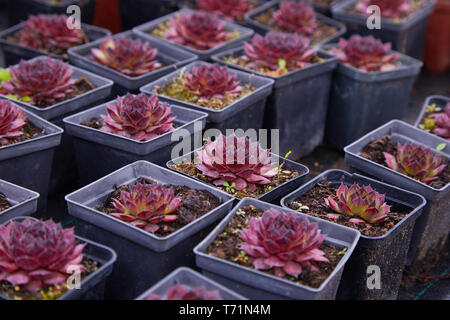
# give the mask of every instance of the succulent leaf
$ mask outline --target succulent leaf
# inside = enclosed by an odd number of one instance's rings
[[[431,131],[435,134],[445,139],[450,140],[450,103],[447,103],[444,112],[436,113],[432,114],[431,117],[435,122],[435,128]]]
[[[212,13],[213,13],[224,19],[240,21],[244,19],[244,15],[252,8],[248,0],[197,0],[197,5],[198,9]]]
[[[166,295],[166,298],[164,299],[160,296],[156,294],[151,294],[147,296],[147,300],[223,300],[218,290],[209,290],[205,287],[201,286],[194,288],[187,288],[181,284],[177,284],[169,288]]]
[[[9,143],[9,139],[19,137],[23,135],[22,127],[25,125],[27,119],[22,110],[17,107],[11,102],[7,100],[0,100],[0,146],[4,145]]]
[[[313,32],[317,26],[316,17],[314,11],[311,6],[303,2],[289,1],[284,1],[280,3],[279,9],[273,13],[273,18],[276,24],[282,31],[287,32],[294,33],[298,33],[305,36],[310,36]]]
[[[356,5],[356,10],[364,15],[368,15],[367,11],[367,7],[374,5],[378,6],[380,9],[380,13],[383,18],[396,19],[400,18],[404,16],[409,12],[411,7],[409,0],[360,0]]]

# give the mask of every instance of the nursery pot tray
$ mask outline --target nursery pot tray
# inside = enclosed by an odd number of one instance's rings
[[[52,168],[54,149],[60,144],[63,131],[62,129],[24,109],[23,111],[28,120],[41,131],[45,129],[45,134],[41,136],[25,141],[1,147],[0,148],[0,178],[28,189],[38,192],[40,195],[38,210],[38,214],[43,214],[46,205],[50,175]]]
[[[436,95],[432,96],[428,96],[422,108],[422,110],[419,116],[416,121],[415,126],[415,127],[419,128],[419,126],[422,122],[423,119],[426,115],[426,111],[427,107],[434,104],[442,110],[439,112],[445,112],[445,107],[449,102],[450,104],[450,98],[443,96]],[[445,143],[446,145],[450,141],[446,139],[432,133],[434,135],[441,140],[441,143]]]
[[[434,150],[442,141],[437,137],[398,120],[394,120],[369,133],[345,148],[345,160],[353,171],[362,172],[391,184],[421,195],[427,199],[427,204],[423,210],[422,214],[417,221],[414,228],[410,249],[408,256],[408,264],[421,265],[424,261],[428,259],[430,254],[437,256],[440,251],[442,251],[450,229],[450,213],[448,209],[450,205],[450,196],[449,198],[450,183],[440,189],[436,189],[428,185],[365,158],[360,155],[363,148],[374,139],[381,138],[388,135],[394,143],[412,143],[422,145]],[[450,160],[450,146],[447,144],[445,148],[440,152],[440,155]]]
[[[332,82],[326,126],[326,141],[335,146],[342,148],[374,129],[390,120],[402,118],[407,109],[412,88],[422,66],[422,62],[407,56],[399,54],[398,60],[402,65],[399,69],[385,72],[362,72],[355,68],[338,63]],[[335,46],[330,45],[325,48],[330,49]]]
[[[249,26],[253,29],[258,33],[263,35],[270,31],[274,31],[271,27],[256,20],[255,17],[261,14],[270,9],[274,8],[278,8],[281,1],[275,0],[277,1],[271,1],[249,12],[245,16],[245,20]],[[313,45],[320,46],[326,43],[332,42],[333,40],[337,39],[345,33],[346,29],[345,25],[322,14],[315,11],[316,20],[332,26],[336,28],[337,32],[322,40],[316,43],[313,43]]]
[[[347,0],[338,3],[331,8],[333,18],[345,23],[349,34],[371,35],[385,42],[391,42],[394,50],[398,51],[414,58],[421,59],[424,43],[428,17],[433,10],[435,0],[422,0],[425,5],[414,13],[399,23],[393,21],[388,19],[381,19],[380,29],[369,29],[367,26],[367,17],[360,14],[348,12],[348,8],[353,7],[357,0]]]
[[[265,114],[265,129],[279,129],[279,148],[280,154],[284,155],[291,151],[293,159],[299,159],[311,153],[323,140],[329,93],[331,84],[332,72],[337,63],[337,58],[323,51],[318,51],[318,56],[327,60],[288,73],[278,77],[270,77],[258,72],[246,69],[231,63],[225,62],[224,58],[231,56],[237,57],[242,55],[244,52],[243,47],[220,53],[212,58],[216,62],[272,79],[274,82],[272,94],[268,98]]]
[[[263,128],[263,121],[266,98],[270,95],[274,81],[269,79],[243,72],[234,70],[229,70],[237,74],[237,80],[243,85],[250,83],[256,90],[220,110],[216,110],[180,100],[164,95],[152,92],[156,86],[163,87],[164,85],[172,83],[175,78],[179,77],[181,73],[191,72],[193,68],[211,64],[199,61],[190,64],[185,67],[147,85],[141,88],[142,92],[149,94],[157,95],[161,100],[180,105],[192,109],[198,110],[207,113],[208,117],[206,121],[206,130],[213,128],[220,130],[224,134],[226,134],[226,129],[242,129],[244,130],[253,129],[257,130]]]
[[[0,224],[5,222],[13,218],[20,216],[27,216],[31,215],[35,213],[37,209],[37,205],[39,194],[33,191],[29,190],[8,182],[0,179],[0,193],[4,195],[7,201],[11,206],[7,209],[0,212]]]
[[[91,49],[99,47],[105,40],[104,38],[73,48],[69,49],[68,53],[71,62],[75,65],[105,77],[114,81],[113,98],[124,95],[129,91],[136,93],[140,87],[165,75],[187,64],[196,60],[197,56],[188,52],[171,46],[165,43],[144,37],[131,31],[129,31],[113,35],[112,39],[122,38],[122,37],[141,40],[142,42],[150,44],[152,48],[156,48],[159,54],[154,58],[165,65],[160,68],[139,76],[133,77],[127,75],[94,61],[91,57]]]
[[[35,57],[43,55],[47,55],[51,57],[59,59],[64,60],[64,56],[45,52],[35,49],[31,48],[8,41],[8,38],[12,36],[18,32],[22,29],[25,23],[22,22],[18,24],[0,32],[0,46],[4,53],[5,65],[9,66],[20,62],[21,59],[27,60]],[[112,34],[109,30],[92,25],[82,24],[82,28],[85,32],[88,38],[90,42],[104,37]]]
[[[200,60],[209,60],[211,56],[221,51],[236,47],[240,45],[251,38],[254,33],[253,30],[225,20],[220,19],[225,25],[225,31],[229,32],[238,31],[240,36],[208,50],[201,50],[177,44],[173,42],[156,37],[150,34],[151,31],[160,24],[166,22],[176,15],[181,14],[189,14],[195,12],[195,10],[187,9],[183,9],[164,16],[149,22],[136,27],[133,29],[136,33],[148,38],[168,43],[173,46],[186,50],[198,56]]]
[[[295,283],[266,273],[248,268],[207,254],[206,250],[216,237],[224,229],[234,216],[239,209],[251,205],[262,211],[270,209],[284,210],[286,209],[254,199],[246,198],[239,202],[229,214],[200,244],[195,247],[196,263],[202,270],[203,274],[252,300],[298,299],[310,300],[313,299],[334,299],[345,264],[354,250],[360,235],[359,231],[307,216],[311,222],[317,222],[322,233],[328,235],[323,242],[334,245],[338,249],[348,248],[346,252],[328,278],[321,284],[319,288],[313,288]],[[297,213],[300,215],[305,216],[303,213]]]
[[[179,284],[186,288],[192,289],[203,286],[209,291],[218,291],[223,300],[247,300],[246,298],[232,291],[218,283],[213,281],[189,268],[184,267],[180,267],[168,275],[152,287],[135,299],[138,300],[145,300],[151,294],[155,294],[161,297],[165,297],[169,289],[173,286]]]
[[[107,286],[107,298],[116,299],[133,299],[177,267],[184,266],[194,266],[194,257],[192,249],[205,235],[210,226],[223,217],[232,208],[233,198],[227,194],[206,185],[145,161],[138,161],[123,168],[67,196],[69,214],[76,218],[76,224],[83,235],[113,248],[118,254],[118,260]],[[142,177],[146,177],[164,184],[181,185],[194,189],[208,191],[220,200],[222,204],[198,219],[165,237],[158,237],[149,233],[94,209],[99,206],[114,189],[114,186],[128,184]]]
[[[177,106],[170,105],[172,112],[176,117],[174,122],[177,126],[174,131],[168,132],[146,142],[138,141],[102,131],[82,125],[81,123],[87,122],[93,119],[100,119],[100,115],[107,114],[107,104],[115,103],[116,99],[107,103],[65,118],[64,121],[67,133],[74,137],[74,142],[75,146],[78,169],[81,181],[84,184],[91,182],[124,166],[139,160],[146,160],[163,166],[168,160],[172,158],[172,148],[179,143],[179,139],[190,139],[195,132],[201,132],[207,116],[205,113]]]
[[[115,263],[117,256],[115,252],[111,249],[98,243],[91,241],[81,237],[75,236],[78,241],[87,244],[83,251],[83,255],[99,263],[100,267],[94,272],[82,280],[80,284],[80,289],[73,289],[68,291],[56,300],[103,300],[106,280],[113,270],[113,264]],[[30,217],[16,217],[5,223],[5,225],[12,221],[22,221],[25,219],[29,219],[38,220]],[[7,297],[0,295],[0,300],[12,300]]]
[[[300,172],[300,175],[280,185],[266,193],[260,196],[258,199],[263,201],[275,203],[280,199],[286,194],[290,192],[302,184],[309,172],[309,169],[305,166],[299,163],[285,159],[284,159],[277,155],[271,153],[271,160],[276,163],[280,163],[284,162],[283,170],[287,170],[296,171]],[[213,188],[217,189],[214,185],[198,179],[187,174],[179,170],[175,169],[170,166],[184,162],[190,162],[197,158],[197,152],[203,149],[200,148],[192,152],[171,160],[167,162],[166,166],[170,169],[174,171],[178,172],[190,178],[201,182],[209,185]],[[234,197],[235,199],[239,200],[238,198]]]
[[[426,202],[422,196],[357,174],[351,174],[341,170],[328,170],[285,197],[281,201],[283,207],[289,208],[288,203],[306,194],[321,181],[329,181],[331,187],[338,188],[342,182],[348,187],[355,183],[361,186],[371,185],[375,191],[386,195],[386,201],[391,204],[410,209],[409,214],[382,236],[373,237],[362,234],[354,253],[347,262],[342,278],[338,294],[339,299],[385,300],[389,299],[395,300],[399,290],[415,221],[419,217]],[[381,289],[368,289],[367,280],[368,269],[372,264],[379,267],[381,274]]]

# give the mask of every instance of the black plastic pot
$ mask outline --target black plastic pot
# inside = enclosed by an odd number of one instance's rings
[[[70,290],[56,300],[103,300],[105,291],[105,284],[107,279],[111,273],[117,257],[116,253],[110,248],[89,240],[76,236],[76,239],[81,242],[87,244],[83,251],[84,256],[98,262],[101,266],[97,270],[81,281],[80,289],[74,289]],[[12,221],[21,221],[25,219],[36,219],[28,217],[16,217],[5,223],[5,225]],[[0,294],[0,300],[10,300],[10,299]]]
[[[64,56],[60,55],[50,54],[34,49],[27,47],[8,41],[8,37],[12,36],[23,28],[24,23],[23,22],[0,32],[0,48],[3,50],[5,65],[8,66],[19,63],[21,59],[27,60],[35,57],[43,55],[47,55],[59,59],[64,60]],[[82,24],[82,28],[85,32],[90,41],[94,41],[100,38],[110,35],[111,33],[109,30],[95,26],[84,24]]]
[[[320,181],[331,181],[331,187],[338,187],[342,183],[349,186],[355,183],[361,186],[370,185],[378,192],[386,195],[386,201],[395,208],[411,209],[410,213],[383,236],[375,237],[366,236],[362,234],[354,253],[347,262],[342,278],[337,297],[339,299],[386,300],[396,300],[401,282],[403,270],[405,265],[414,225],[416,220],[421,214],[426,201],[422,196],[357,174],[350,174],[341,170],[328,170],[282,199],[281,203],[283,207],[289,208],[288,203],[306,194]],[[371,264],[380,268],[381,289],[369,289],[367,284],[368,268]]]
[[[38,214],[43,215],[45,211],[49,186],[50,176],[52,168],[53,158],[55,148],[60,145],[63,130],[51,123],[41,118],[26,110],[23,110],[29,121],[40,130],[45,129],[45,135],[26,141],[6,146],[0,147],[0,178],[39,193],[40,197],[38,205]]]
[[[269,26],[266,25],[255,20],[254,18],[264,12],[272,8],[278,9],[279,5],[282,1],[278,0],[274,0],[276,1],[271,1],[251,11],[245,15],[245,20],[248,25],[258,33],[263,35],[272,30]],[[345,25],[326,16],[316,12],[316,19],[322,22],[332,26],[336,27],[338,31],[334,34],[328,37],[317,43],[311,43],[318,46],[331,42],[336,39],[343,35],[346,31]]]
[[[110,279],[107,284],[106,299],[133,299],[176,268],[182,266],[194,266],[194,256],[192,252],[193,247],[211,230],[210,226],[223,217],[231,209],[233,202],[232,197],[216,189],[145,161],[137,161],[67,196],[69,214],[75,217],[77,229],[82,235],[111,247],[118,253],[118,259]],[[141,177],[150,178],[164,184],[181,185],[194,189],[209,191],[219,199],[222,204],[207,214],[166,237],[158,237],[96,210],[94,208],[102,204],[106,196],[114,190],[114,186],[130,183]]]
[[[281,198],[302,184],[309,172],[309,169],[305,166],[299,163],[285,159],[281,158],[277,155],[271,153],[271,158],[272,162],[277,163],[284,163],[282,169],[285,170],[297,171],[301,173],[299,176],[293,179],[282,184],[268,192],[260,196],[258,199],[267,202],[278,203]],[[189,175],[181,171],[171,168],[171,165],[175,164],[179,164],[185,162],[190,162],[198,160],[197,156],[197,152],[202,149],[198,149],[175,159],[170,160],[166,165],[169,169],[173,170],[191,178],[200,181],[205,182]],[[209,184],[213,187],[216,188],[213,184]],[[239,200],[238,198],[235,199]]]
[[[70,61],[75,65],[110,79],[114,81],[114,85],[111,98],[124,95],[128,92],[136,94],[139,93],[139,88],[146,84],[155,80],[187,64],[196,60],[197,56],[183,50],[170,46],[165,43],[145,38],[130,31],[122,33],[117,34],[112,37],[114,39],[125,37],[133,39],[138,39],[149,44],[154,48],[158,49],[158,53],[155,59],[164,63],[166,65],[161,68],[137,77],[130,77],[94,61],[91,57],[91,49],[100,47],[98,46],[106,39],[101,39],[69,50]]]
[[[444,96],[435,95],[427,97],[427,98],[422,108],[422,110],[416,121],[415,125],[418,129],[426,113],[426,111],[427,107],[434,104],[441,109],[441,112],[444,112],[445,107],[449,102],[450,104],[450,98]],[[442,144],[443,143],[449,143],[449,141],[439,136],[435,135],[437,138],[441,139]]]
[[[337,63],[337,58],[323,51],[318,51],[319,56],[326,60],[278,77],[269,77],[260,73],[252,71],[224,61],[224,57],[243,55],[243,48],[237,48],[213,56],[214,61],[245,71],[269,78],[275,81],[273,90],[267,101],[264,123],[264,129],[279,129],[279,154],[284,155],[291,151],[291,158],[298,159],[311,153],[323,140],[329,93],[331,84],[332,72]]]
[[[5,210],[0,212],[0,223],[3,223],[15,217],[22,216],[27,216],[31,215],[35,213],[37,209],[37,205],[39,194],[33,191],[29,190],[8,182],[0,179],[0,193],[4,195],[6,199],[11,205],[11,207]]]
[[[309,300],[333,300],[336,294],[344,267],[344,266],[355,248],[360,236],[360,232],[346,227],[341,226],[319,219],[307,216],[310,222],[317,222],[322,233],[327,235],[323,243],[333,244],[336,248],[341,249],[347,248],[347,251],[329,277],[323,282],[319,288],[313,288],[274,276],[227,261],[207,254],[206,249],[222,231],[240,208],[250,205],[254,206],[259,210],[274,209],[287,211],[281,207],[266,203],[255,199],[245,198],[239,202],[220,224],[199,244],[193,249],[196,256],[196,264],[202,269],[202,273],[214,280],[252,300],[275,300],[286,299]],[[306,216],[302,213],[298,213],[299,215]]]
[[[414,179],[362,157],[360,154],[362,150],[368,143],[374,139],[381,138],[387,135],[392,139],[394,143],[399,142],[403,144],[407,142],[424,145],[433,150],[441,143],[441,140],[437,137],[398,120],[393,120],[368,134],[345,148],[345,159],[347,163],[353,171],[363,172],[394,185],[421,195],[427,199],[427,204],[422,213],[415,226],[410,248],[408,255],[408,265],[421,266],[426,261],[437,260],[443,249],[450,230],[450,199],[449,195],[450,191],[450,183],[440,189],[436,189]],[[440,152],[440,155],[450,160],[450,147],[448,143],[445,148]]]
[[[176,117],[174,124],[177,126],[175,130],[171,131],[145,142],[134,140],[109,133],[82,125],[81,123],[90,121],[93,119],[100,119],[100,115],[107,114],[106,108],[108,104],[115,103],[116,99],[107,103],[79,113],[64,119],[65,127],[69,135],[73,136],[76,154],[77,165],[81,184],[85,185],[122,167],[138,160],[144,160],[164,166],[167,161],[172,158],[172,148],[179,143],[181,139],[188,138],[197,132],[201,132],[204,126],[206,115],[205,113],[173,105],[171,105],[172,112]]]
[[[337,147],[342,148],[365,134],[390,120],[402,118],[406,111],[409,102],[411,90],[423,64],[419,61],[410,57],[399,54],[399,61],[403,64],[401,68],[393,71],[379,72],[362,72],[355,68],[339,63],[334,73],[327,117],[325,138],[327,142]],[[331,44],[327,49],[332,48]]]
[[[204,276],[186,267],[182,267],[175,270],[145,292],[139,296],[136,300],[145,300],[152,293],[164,298],[170,288],[175,285],[179,284],[187,288],[196,288],[202,286],[209,290],[219,291],[220,296],[225,300],[247,300],[246,298],[228,289],[216,282],[211,280]]]
[[[317,4],[313,1],[308,1],[313,7],[315,11],[327,16],[331,17],[331,8],[335,6],[335,5],[344,0],[335,0],[331,2],[330,5],[326,6],[321,6]]]
[[[356,3],[357,0],[347,0],[338,3],[332,7],[332,15],[334,19],[344,22],[347,28],[347,35],[353,34],[370,35],[380,39],[384,42],[392,42],[392,49],[421,60],[427,24],[429,16],[433,10],[435,0],[421,0],[425,2],[424,7],[417,11],[400,23],[396,23],[391,20],[385,19],[381,19],[381,29],[369,29],[367,26],[367,17],[359,14],[347,12],[347,10]]]
[[[62,14],[67,14],[67,8],[71,5],[76,5],[80,7],[81,11],[81,21],[85,23],[91,23],[93,22],[96,0],[68,0],[64,3],[60,4],[52,4],[37,0],[8,0],[8,16],[9,26],[14,25],[28,18],[28,15],[33,15],[41,13]],[[74,14],[71,11],[70,14]]]
[[[128,30],[134,27],[157,18],[177,10],[177,0],[119,0],[119,5],[121,17],[122,30]]]
[[[237,73],[237,79],[244,85],[249,83],[257,89],[251,93],[220,110],[216,110],[204,107],[191,103],[175,99],[167,96],[154,93],[153,91],[156,86],[161,87],[172,82],[174,78],[178,78],[181,73],[190,72],[192,68],[210,64],[202,61],[198,61],[190,64],[185,67],[147,85],[141,88],[141,91],[148,94],[155,94],[162,100],[181,105],[187,108],[202,111],[208,114],[205,130],[214,128],[219,130],[225,134],[227,129],[244,129],[242,130],[253,129],[257,130],[263,128],[264,112],[266,102],[266,98],[270,95],[274,81],[269,79],[249,74],[249,73],[232,70]]]
[[[191,13],[195,11],[190,9],[182,9],[178,11],[149,22],[139,26],[133,29],[136,33],[148,38],[156,40],[165,42],[171,45],[182,49],[190,52],[198,56],[200,60],[208,60],[214,55],[221,51],[239,46],[245,41],[251,38],[254,33],[254,31],[250,29],[228,21],[222,19],[222,22],[226,24],[225,30],[231,32],[236,30],[240,32],[240,36],[235,39],[228,41],[223,44],[208,50],[199,50],[174,43],[173,42],[154,37],[149,33],[158,25],[170,19],[175,15],[182,13]]]

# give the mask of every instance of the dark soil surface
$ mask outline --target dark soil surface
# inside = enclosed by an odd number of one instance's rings
[[[62,98],[56,100],[50,103],[45,102],[34,105],[40,108],[45,108],[56,104],[64,101],[69,100],[83,94],[88,92],[96,88],[96,86],[90,82],[87,78],[83,77],[79,79],[69,88],[73,90],[73,91]]]
[[[351,217],[341,214],[340,213],[337,221],[327,217],[327,214],[338,214],[327,206],[324,200],[330,196],[338,201],[336,194],[337,189],[330,186],[329,182],[324,181],[319,183],[303,196],[287,204],[290,208],[312,216],[318,217],[322,219],[331,221],[360,231],[363,235],[371,237],[377,237],[385,234],[411,212],[407,207],[396,205],[388,202],[392,207],[387,219],[385,221],[375,224],[366,223],[364,224],[351,223],[349,220],[356,217]]]
[[[169,166],[174,169],[182,172],[190,176],[205,182],[215,187],[236,197],[241,199],[247,197],[257,198],[277,187],[301,175],[301,172],[287,170],[283,170],[273,177],[267,179],[273,181],[269,184],[263,185],[256,185],[256,191],[252,192],[248,190],[248,188],[239,191],[237,190],[232,190],[224,186],[216,186],[211,183],[209,178],[202,174],[202,172],[196,168],[194,163],[184,163],[176,165]]]
[[[154,233],[157,236],[164,237],[178,230],[201,217],[216,208],[221,204],[219,199],[207,191],[201,190],[196,190],[183,186],[176,186],[166,185],[167,188],[171,187],[174,188],[174,196],[183,199],[176,211],[170,214],[178,216],[177,220],[172,222],[163,222],[159,223],[160,228]],[[112,203],[112,199],[120,200],[120,195],[121,191],[125,191],[129,192],[135,183],[150,184],[153,182],[145,178],[140,178],[134,183],[127,185],[115,186],[116,190],[107,197],[103,206],[97,210],[109,214],[116,212]]]
[[[7,201],[6,196],[2,193],[0,191],[0,212],[1,212],[11,207],[11,204]]]
[[[317,43],[329,37],[338,32],[338,29],[334,26],[325,23],[324,21],[316,20],[317,25],[312,34],[309,38],[311,39],[312,44]],[[272,18],[273,14],[278,8],[271,8],[259,15],[252,17],[257,21],[262,24],[266,25],[272,29],[278,31],[284,31],[276,26],[274,19]]]
[[[258,210],[253,206],[248,206],[241,209],[241,213],[235,215],[228,225],[227,225],[222,233],[218,234],[216,238],[206,250],[207,253],[218,258],[242,265],[249,268],[254,269],[252,265],[249,261],[246,253],[240,249],[240,243],[243,241],[240,235],[240,231],[248,228],[249,220],[254,217],[255,218],[261,217],[263,212]],[[330,263],[318,262],[311,263],[319,269],[318,271],[312,271],[308,268],[303,268],[302,272],[297,279],[289,275],[285,276],[286,279],[298,284],[306,285],[310,287],[317,288],[328,278],[341,259],[345,251],[340,251],[332,245],[323,243],[319,248],[325,252],[325,256],[329,259]],[[261,270],[259,271],[274,275],[274,270]]]
[[[8,145],[16,144],[17,143],[30,140],[44,135],[45,133],[45,129],[40,130],[31,123],[27,121],[25,125],[21,128],[21,130],[24,134],[18,137],[14,138],[8,139],[9,143],[2,145],[0,143],[0,147]]]
[[[385,162],[385,158],[383,152],[389,153],[395,156],[397,155],[397,148],[392,141],[390,137],[386,136],[385,137],[371,141],[368,145],[364,147],[361,156],[384,166],[388,167]],[[430,186],[437,189],[440,189],[447,185],[450,181],[450,167],[447,158],[442,157],[442,163],[447,164],[446,168],[443,171],[440,175],[437,180],[433,181]]]
[[[70,290],[65,282],[59,285],[55,285],[45,286],[42,290],[35,292],[31,292],[27,290],[22,286],[14,286],[9,282],[5,280],[0,281],[0,295],[6,296],[10,299],[15,300],[53,300],[57,299],[64,294]],[[91,274],[99,269],[100,265],[98,262],[84,256],[82,263],[81,263],[84,269],[81,275],[81,280],[82,280]]]

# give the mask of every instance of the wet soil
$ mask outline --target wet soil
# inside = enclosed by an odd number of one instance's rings
[[[12,205],[7,201],[6,196],[2,193],[0,191],[0,212],[1,212],[11,207]]]
[[[21,130],[24,134],[18,137],[8,139],[8,143],[6,144],[0,145],[0,147],[1,147],[14,144],[21,142],[27,141],[44,135],[45,133],[45,129],[39,129],[36,127],[31,123],[27,121],[25,125],[21,128]]]

